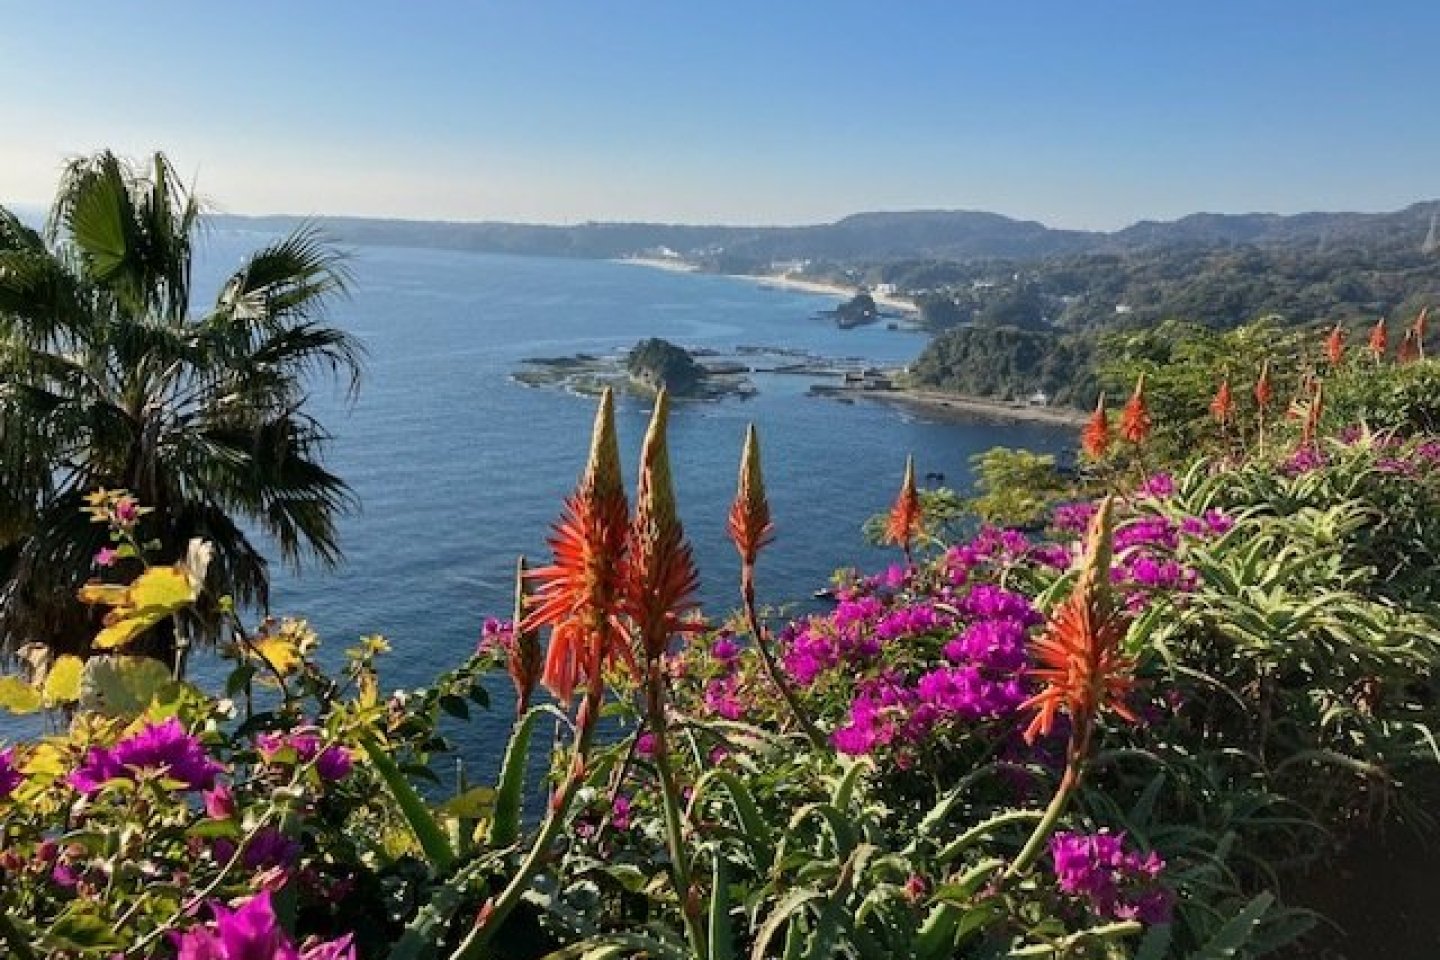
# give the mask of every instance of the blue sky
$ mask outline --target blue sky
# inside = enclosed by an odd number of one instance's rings
[[[862,209],[983,208],[1069,227],[1105,228],[1196,211],[1385,210],[1440,196],[1440,125],[1434,122],[1440,65],[1440,2],[1229,2],[812,2],[435,2],[47,3],[0,0],[0,198],[13,203],[44,202],[65,157],[107,146],[132,156],[163,148],[219,207],[232,211],[567,222],[595,219],[752,223],[816,223]]]

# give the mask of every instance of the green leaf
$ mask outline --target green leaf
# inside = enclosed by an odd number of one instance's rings
[[[488,843],[494,849],[508,847],[519,838],[523,808],[525,777],[529,759],[530,745],[535,725],[543,714],[554,712],[552,707],[540,706],[531,709],[516,723],[507,746],[496,791],[494,811],[489,830]]]
[[[442,873],[449,870],[455,859],[455,855],[445,834],[424,801],[414,789],[382,746],[370,736],[362,735],[359,739],[360,745],[385,784],[434,869]]]
[[[770,942],[781,927],[787,924],[794,915],[811,903],[825,900],[825,894],[817,890],[801,888],[789,892],[779,901],[758,929],[751,953],[751,960],[765,960]]]
[[[734,960],[734,938],[730,916],[729,865],[722,849],[714,849],[713,854],[712,885],[707,927],[709,960]]]
[[[452,717],[463,720],[469,720],[470,714],[469,705],[465,699],[455,694],[446,694],[439,697],[438,704],[441,710]]]
[[[432,892],[430,899],[416,914],[389,952],[386,960],[430,960],[437,955],[438,945],[444,937],[454,914],[469,896],[471,886],[484,871],[494,866],[490,861],[482,859],[468,864]]]
[[[1251,939],[1274,901],[1273,895],[1267,890],[1256,896],[1218,930],[1199,950],[1192,954],[1191,960],[1230,960],[1239,956],[1241,951]]]
[[[127,717],[138,715],[158,699],[166,700],[177,686],[169,670],[159,661],[145,657],[109,655],[90,658],[86,663],[82,676],[80,703],[83,709],[112,716]]]
[[[717,768],[706,773],[697,783],[694,790],[694,802],[698,805],[711,785],[718,782],[727,792],[739,823],[742,839],[751,847],[758,866],[763,870],[768,870],[775,856],[773,834],[768,822],[762,815],[749,789],[737,775],[730,771]]]
[[[123,946],[123,942],[115,933],[110,922],[89,912],[94,906],[83,902],[74,905],[49,925],[41,940],[42,947],[51,952],[70,951],[81,953],[96,953],[117,950]]]

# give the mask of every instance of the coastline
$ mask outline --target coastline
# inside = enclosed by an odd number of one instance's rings
[[[853,395],[858,398],[910,407],[927,412],[942,412],[972,418],[977,417],[1015,422],[1027,422],[1078,427],[1086,422],[1087,416],[1084,412],[1065,407],[1046,407],[1023,405],[1000,400],[912,388],[889,388],[855,391]]]
[[[841,297],[848,299],[860,292],[860,288],[831,282],[798,278],[788,274],[753,275],[739,274],[728,274],[732,278],[752,281],[762,285],[825,295]],[[920,313],[918,307],[907,298],[870,293],[878,307],[893,311],[914,314]]]
[[[753,282],[760,285],[850,299],[859,292],[860,288],[836,283],[798,278],[788,274],[716,274],[730,278]],[[700,273],[698,266],[677,259],[636,257],[626,257],[611,260],[616,263],[627,264],[678,273]],[[908,298],[873,294],[877,306],[891,311],[917,315],[920,309]]]

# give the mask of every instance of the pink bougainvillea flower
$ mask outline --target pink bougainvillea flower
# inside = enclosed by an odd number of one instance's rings
[[[178,960],[355,960],[355,952],[350,934],[333,941],[308,942],[301,950],[295,947],[277,920],[269,890],[261,892],[233,910],[213,900],[210,905],[215,918],[212,926],[196,926],[182,932],[171,932],[170,938]]]
[[[14,761],[14,748],[0,751],[0,800],[8,799],[24,780],[24,776],[16,767]]]
[[[135,734],[118,742],[110,749],[90,747],[84,761],[68,778],[70,785],[83,794],[93,794],[113,779],[136,779],[138,774],[152,772],[179,783],[189,790],[208,790],[223,768],[210,758],[197,738],[187,734],[177,718],[173,717],[159,724],[148,724]]]

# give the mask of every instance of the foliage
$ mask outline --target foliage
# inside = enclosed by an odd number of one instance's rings
[[[763,619],[755,602],[756,566],[774,530],[752,431],[730,525],[742,562],[742,617],[706,626],[692,611],[693,571],[670,484],[662,393],[645,443],[635,511],[628,510],[608,396],[600,405],[590,462],[555,531],[556,561],[522,578],[516,620],[487,622],[480,648],[424,690],[382,693],[378,668],[388,645],[367,637],[332,675],[316,664],[317,638],[302,621],[269,619],[249,629],[206,574],[214,552],[196,540],[174,564],[157,563],[146,526],[161,518],[126,490],[96,491],[83,509],[130,571],[80,589],[75,599],[108,608],[106,651],[87,660],[32,651],[30,676],[0,679],[0,707],[50,713],[52,733],[0,751],[0,940],[22,959],[205,956],[237,923],[265,933],[273,955],[307,960],[644,956],[659,957],[1262,957],[1296,941],[1318,920],[1275,899],[1296,866],[1318,861],[1351,831],[1394,822],[1430,827],[1440,760],[1434,690],[1440,631],[1433,572],[1440,547],[1440,440],[1348,427],[1296,438],[1293,422],[1223,437],[1195,425],[1195,448],[1146,440],[1069,482],[1047,457],[999,448],[979,457],[981,510],[1029,527],[969,526],[952,491],[915,491],[910,468],[888,525],[907,562],[840,582],[833,608],[785,621]],[[526,696],[540,682],[563,697],[517,715],[497,781],[443,788],[430,770],[452,751],[440,725],[488,704],[483,678],[503,665]],[[208,603],[221,614],[230,674],[215,696],[136,652],[147,631]],[[1139,341],[1123,362],[1145,365],[1158,431],[1184,413],[1189,382],[1153,358],[1166,345]],[[528,783],[539,730],[558,730],[545,783]],[[540,628],[551,629],[543,677],[533,648]],[[539,823],[524,816],[526,795],[547,797]],[[1171,470],[1137,476],[1144,457]]]
[[[264,605],[268,584],[267,563],[247,531],[263,531],[292,562],[307,551],[328,562],[339,558],[334,519],[351,502],[347,486],[320,464],[325,432],[304,410],[312,373],[357,374],[359,349],[349,336],[316,319],[345,283],[339,256],[307,228],[251,254],[227,280],[211,306],[192,314],[190,275],[194,240],[203,210],[162,154],[135,168],[107,152],[74,160],[66,168],[44,236],[0,208],[0,645],[8,650],[35,636],[63,651],[82,652],[90,634],[90,618],[72,603],[74,592],[94,571],[104,536],[79,520],[83,495],[96,488],[128,488],[154,511],[149,530],[166,555],[177,556],[194,537],[210,543],[216,553],[209,568],[215,591]],[[217,611],[200,605],[180,629],[201,638],[212,636]],[[166,626],[146,638],[157,652],[174,648]],[[105,560],[133,574],[134,558],[107,553]]]
[[[1061,335],[1048,331],[1015,329],[1011,327],[959,327],[935,337],[908,370],[913,384],[965,394],[1025,400],[1037,391],[1044,391],[1054,403],[1076,406],[1092,405],[1097,390],[1090,372],[1093,344],[1088,337]]]
[[[984,524],[1029,528],[1042,521],[1049,507],[1069,490],[1069,485],[1057,470],[1054,456],[1034,453],[1026,450],[996,447],[971,457],[972,472],[975,477],[976,496],[968,501],[968,507]]]

